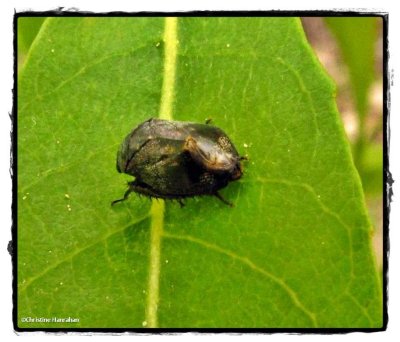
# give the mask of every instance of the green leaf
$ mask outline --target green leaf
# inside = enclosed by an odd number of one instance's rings
[[[378,196],[382,198],[383,190],[383,151],[381,143],[371,143],[366,145],[364,155],[359,168],[360,170],[360,175],[363,181],[363,187],[366,197],[371,196]]]
[[[18,327],[115,328],[156,327],[382,327],[382,294],[371,250],[370,227],[364,206],[361,187],[334,103],[334,87],[317,61],[306,41],[299,20],[294,18],[64,18],[46,19],[19,77],[18,100]],[[128,200],[111,208],[110,202],[122,196],[131,177],[117,173],[115,169],[116,152],[122,140],[131,129],[146,119],[157,116],[200,122],[209,117],[231,137],[241,154],[247,154],[250,160],[244,163],[245,176],[222,191],[223,196],[236,204],[232,209],[209,195],[188,200],[183,210],[174,202],[152,201],[132,194]],[[79,322],[22,322],[25,317],[62,318],[79,318]]]

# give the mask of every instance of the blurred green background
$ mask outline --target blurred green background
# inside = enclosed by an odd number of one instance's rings
[[[320,61],[337,85],[337,103],[353,153],[353,158],[360,175],[371,220],[375,230],[373,241],[378,266],[382,268],[383,249],[382,238],[383,208],[383,132],[383,80],[382,76],[383,66],[383,55],[382,18],[376,17],[304,17],[302,21],[306,35]],[[19,18],[17,34],[18,42],[18,71],[20,71],[29,55],[29,50],[45,21],[44,17]]]

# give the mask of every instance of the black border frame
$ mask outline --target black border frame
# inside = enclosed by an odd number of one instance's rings
[[[12,283],[13,293],[12,297],[13,303],[12,318],[14,330],[18,332],[25,332],[38,331],[59,333],[64,332],[123,333],[129,332],[141,334],[198,332],[203,333],[296,333],[325,334],[359,332],[373,332],[386,331],[388,322],[388,310],[387,306],[388,298],[388,270],[390,207],[393,193],[392,186],[394,182],[389,167],[389,154],[390,132],[389,120],[390,114],[389,76],[388,67],[388,13],[382,12],[370,12],[318,10],[306,11],[282,11],[278,10],[266,11],[201,11],[179,12],[149,12],[145,11],[132,13],[120,11],[101,13],[69,10],[63,11],[63,6],[56,10],[36,12],[36,11],[15,12],[13,21],[14,39],[13,37],[14,60],[13,107],[11,117],[12,124],[11,141],[12,209],[12,239],[9,243],[8,247],[12,260]],[[253,16],[268,17],[378,17],[382,19],[383,53],[383,196],[383,267],[382,275],[383,315],[383,326],[378,328],[231,328],[22,328],[18,326],[18,317],[17,312],[18,304],[17,285],[18,265],[17,261],[18,255],[17,208],[18,176],[18,164],[17,151],[18,145],[17,134],[18,130],[17,109],[18,87],[18,18],[23,17],[172,17],[170,16],[185,17],[216,17],[220,16],[227,17],[249,17]]]

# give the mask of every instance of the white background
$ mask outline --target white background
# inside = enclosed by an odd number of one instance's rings
[[[0,298],[0,339],[3,341],[18,338],[12,327],[12,275],[11,259],[6,247],[11,237],[11,180],[9,171],[10,161],[10,140],[11,122],[9,118],[12,108],[13,68],[13,16],[15,11],[33,10],[38,11],[50,10],[60,7],[99,12],[114,11],[177,11],[200,10],[347,10],[365,10],[389,13],[389,45],[390,99],[390,127],[391,131],[390,150],[390,170],[395,180],[393,201],[391,205],[390,230],[389,287],[389,323],[387,332],[369,333],[355,333],[340,335],[292,335],[286,334],[260,335],[251,335],[254,340],[285,341],[290,339],[315,340],[325,339],[330,341],[359,339],[365,341],[373,341],[386,338],[398,338],[400,331],[400,309],[399,234],[399,206],[400,190],[397,184],[400,180],[399,149],[400,136],[399,132],[400,110],[399,75],[400,71],[399,56],[400,41],[398,34],[400,27],[400,11],[396,10],[396,2],[388,0],[372,1],[368,0],[354,1],[337,0],[329,3],[318,1],[280,1],[232,0],[228,1],[216,0],[189,1],[181,0],[147,0],[137,4],[133,1],[114,0],[110,1],[81,1],[65,0],[61,3],[47,0],[37,1],[9,1],[5,0],[0,2],[0,36],[1,44],[0,83],[1,87],[0,116],[0,183],[0,211],[0,261],[1,265]],[[205,335],[186,334],[170,336],[137,336],[128,335],[130,339],[184,338],[199,339]],[[54,334],[34,333],[23,333],[20,339],[38,340],[55,338]],[[211,335],[207,337],[216,340],[224,337],[220,335]],[[115,336],[98,336],[102,339],[111,339]],[[84,336],[74,334],[74,338],[89,338]],[[229,335],[230,338],[243,338],[244,336]],[[56,336],[61,339],[66,336]]]

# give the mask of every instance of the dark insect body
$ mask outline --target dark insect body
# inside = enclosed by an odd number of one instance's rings
[[[134,176],[135,180],[128,183],[129,187],[123,198],[112,202],[113,204],[127,199],[130,193],[134,192],[151,197],[167,199],[177,199],[182,206],[182,199],[199,195],[214,195],[228,205],[232,205],[221,196],[217,191],[227,186],[229,182],[239,179],[242,175],[242,167],[240,161],[245,158],[240,156],[227,135],[220,129],[211,125],[187,122],[171,121],[152,118],[142,123],[127,136],[121,145],[117,155],[117,171]]]

